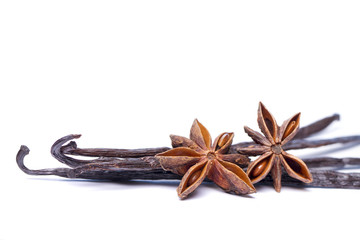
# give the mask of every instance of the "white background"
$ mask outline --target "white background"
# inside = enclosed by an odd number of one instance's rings
[[[337,112],[341,114],[342,120],[334,124],[318,138],[360,134],[359,122],[360,36],[360,5],[358,1],[197,1],[137,1],[12,1],[0,1],[0,159],[0,239],[197,239],[215,238],[222,239],[264,239],[272,237],[279,239],[356,239],[358,235],[360,190],[282,188],[280,195],[270,187],[259,187],[257,193],[247,197],[227,194],[213,184],[203,184],[188,200],[180,201],[176,193],[177,182],[152,182],[102,183],[79,180],[74,181],[57,177],[35,177],[24,174],[15,164],[15,155],[23,143],[32,150],[24,162],[29,168],[34,169],[63,166],[50,156],[49,150],[54,140],[71,133],[84,134],[77,142],[80,147],[136,148],[170,146],[169,134],[188,136],[193,119],[197,118],[207,127],[214,138],[223,131],[235,131],[235,142],[250,140],[243,132],[244,124],[258,130],[256,122],[258,102],[262,100],[280,123],[301,110],[303,125]],[[336,152],[329,148],[310,151],[311,156],[360,157],[360,147]],[[292,152],[301,157],[310,156],[308,152]]]

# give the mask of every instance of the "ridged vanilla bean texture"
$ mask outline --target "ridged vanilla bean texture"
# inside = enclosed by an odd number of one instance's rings
[[[90,167],[43,169],[39,170],[31,170],[26,167],[23,162],[25,156],[29,153],[29,149],[25,146],[22,146],[17,155],[17,161],[19,168],[29,175],[53,175],[68,178],[76,178],[98,180],[118,181],[131,180],[177,180],[181,179],[181,176],[165,171],[158,165],[148,163],[149,159],[145,161],[140,158],[136,159],[115,160],[105,169],[97,168],[93,169]],[[345,164],[351,163],[359,166],[360,162],[360,158],[348,158],[344,159],[334,158],[312,158],[303,160],[308,163],[313,177],[313,182],[309,184],[305,184],[292,178],[285,174],[282,177],[282,182],[283,186],[308,187],[344,188],[355,189],[360,188],[360,173],[344,173],[328,170],[317,170],[316,168],[317,164],[314,164],[314,169],[310,167],[312,162],[316,163],[326,161],[330,166],[332,162],[341,163],[334,166],[342,166]],[[273,184],[270,175],[261,182],[255,185],[269,185]]]
[[[138,179],[141,180],[162,180],[181,179],[181,176],[163,170],[154,155],[170,149],[166,147],[158,148],[134,149],[96,149],[92,148],[84,149],[77,148],[76,142],[70,141],[81,136],[79,135],[69,135],[55,142],[51,149],[51,153],[57,159],[71,168],[55,168],[35,170],[28,169],[24,164],[24,157],[29,153],[29,149],[25,146],[21,146],[16,158],[19,168],[26,173],[30,175],[54,175],[67,178],[76,178],[117,181]],[[359,188],[360,175],[357,173],[342,173],[330,170],[318,170],[319,167],[341,168],[348,165],[360,166],[360,158],[312,158],[310,159],[303,159],[309,167],[313,176],[314,181],[309,184],[305,184],[289,177],[283,174],[283,186],[298,186],[302,187],[306,186],[339,188]],[[339,119],[339,115],[335,114],[300,129],[298,133],[297,139],[288,142],[284,147],[285,150],[324,146],[329,144],[342,143],[360,143],[360,136],[354,136],[312,141],[302,139],[318,132],[325,128],[331,123]],[[232,145],[230,152],[237,152],[243,148],[256,145],[254,142],[246,142]],[[82,160],[74,158],[68,155],[77,156],[92,156],[97,158],[93,160]],[[272,184],[272,179],[268,176],[265,180],[257,184]],[[63,145],[70,140],[69,144]]]

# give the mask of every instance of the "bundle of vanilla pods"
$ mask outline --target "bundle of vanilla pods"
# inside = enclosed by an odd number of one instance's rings
[[[50,149],[53,157],[69,167],[31,170],[24,165],[24,158],[29,152],[29,148],[23,145],[18,152],[16,159],[19,168],[24,172],[31,175],[54,175],[67,178],[76,178],[117,181],[138,180],[181,180],[178,189],[178,194],[181,199],[185,198],[191,193],[204,181],[212,181],[227,192],[238,194],[247,194],[256,192],[256,186],[262,184],[273,184],[276,190],[280,191],[281,186],[339,188],[360,189],[360,173],[346,173],[338,171],[343,169],[360,167],[360,158],[342,158],[322,157],[301,159],[285,152],[289,150],[314,148],[336,144],[343,144],[344,148],[360,144],[360,135],[317,140],[308,140],[307,138],[319,133],[333,122],[339,120],[338,114],[322,119],[302,128],[299,127],[300,114],[295,115],[287,120],[279,127],[270,112],[260,102],[258,113],[258,124],[262,134],[245,126],[245,131],[254,141],[232,144],[233,133],[223,133],[212,142],[209,131],[196,119],[191,127],[190,138],[171,135],[172,148],[165,147],[155,148],[129,149],[79,148],[74,140],[81,135],[68,135],[56,141]],[[91,161],[76,158],[76,156],[94,157]],[[248,156],[260,156],[252,161]]]

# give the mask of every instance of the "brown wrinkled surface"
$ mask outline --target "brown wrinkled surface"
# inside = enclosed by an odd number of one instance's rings
[[[243,149],[261,156],[253,162],[251,162],[247,170],[247,173],[253,183],[259,182],[266,177],[270,171],[273,180],[273,184],[276,191],[280,193],[281,187],[281,165],[283,166],[288,175],[303,182],[308,183],[312,182],[312,175],[304,162],[300,159],[283,151],[283,146],[293,138],[294,138],[299,128],[300,116],[300,112],[287,120],[279,127],[277,124],[275,119],[262,103],[260,101],[258,112],[258,121],[259,127],[264,136],[257,132],[245,126],[245,132],[259,145],[254,145]]]
[[[171,135],[172,144],[174,148],[165,152],[155,155],[163,169],[180,175],[184,175],[177,190],[179,198],[183,199],[193,192],[204,180],[207,177],[227,192],[231,192],[237,194],[247,194],[255,192],[255,189],[247,175],[237,164],[242,164],[246,165],[249,161],[248,157],[240,154],[227,154],[231,146],[234,135],[233,133],[222,133],[216,138],[213,144],[211,142],[211,137],[207,129],[196,119],[195,119],[190,132],[190,139],[181,136]]]
[[[120,181],[137,180],[176,180],[181,179],[181,176],[165,170],[161,167],[159,161],[154,155],[169,150],[169,148],[123,149],[95,148],[78,148],[76,142],[70,140],[81,137],[77,134],[71,134],[58,140],[52,145],[51,150],[52,155],[60,162],[69,166],[71,168],[48,168],[35,170],[27,168],[24,163],[25,156],[29,153],[29,149],[25,145],[21,147],[16,157],[16,161],[20,169],[27,174],[42,176],[52,175],[67,178]],[[284,171],[281,178],[282,185],[302,187],[316,187],[360,189],[360,173],[342,173],[337,171],[323,170],[317,170],[315,169],[325,167],[337,170],[349,167],[360,166],[360,158],[338,158],[323,157],[317,158],[302,159],[311,169],[313,180],[311,183],[306,184],[291,177]],[[300,129],[293,139],[283,146],[283,150],[320,147],[331,144],[339,143],[343,144],[347,143],[358,144],[360,140],[360,136],[351,136],[319,140],[310,140],[298,139],[307,137],[320,131],[326,127],[332,122],[339,119],[339,115],[335,115],[325,118]],[[245,166],[247,165],[249,159],[243,156],[238,159],[230,154],[223,154],[221,159]],[[228,152],[235,153],[239,153],[240,148],[252,146],[261,146],[264,150],[264,146],[251,142],[246,142],[233,145]],[[286,160],[292,167],[295,172],[301,172],[301,166],[288,159]],[[270,174],[261,180],[260,184],[274,184]],[[179,142],[184,146],[189,143],[184,143],[185,138],[194,147],[200,149],[197,145],[187,138],[175,136],[181,138]],[[252,173],[256,175],[261,173],[268,165],[260,164],[256,166],[261,168],[256,173],[255,169]],[[89,156],[96,157],[96,159],[87,160],[74,158],[74,156]],[[194,181],[198,178],[200,173],[197,171],[189,178],[188,182]],[[173,146],[175,141],[172,134]],[[211,181],[206,178],[203,181]],[[248,155],[248,151],[244,154]],[[67,145],[64,144],[70,141]]]

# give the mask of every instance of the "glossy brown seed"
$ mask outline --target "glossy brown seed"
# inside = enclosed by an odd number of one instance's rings
[[[293,132],[296,127],[296,121],[292,121],[288,126],[284,133],[283,138],[284,139],[291,133]]]
[[[228,133],[224,133],[220,138],[218,142],[217,147],[220,148],[224,146],[229,140],[230,138],[230,134]]]
[[[191,186],[200,176],[202,171],[202,169],[201,169],[197,171],[190,176],[187,183],[187,186]]]
[[[268,161],[262,161],[261,163],[257,164],[257,166],[252,169],[251,177],[254,178],[258,177],[265,169],[267,167]]]

